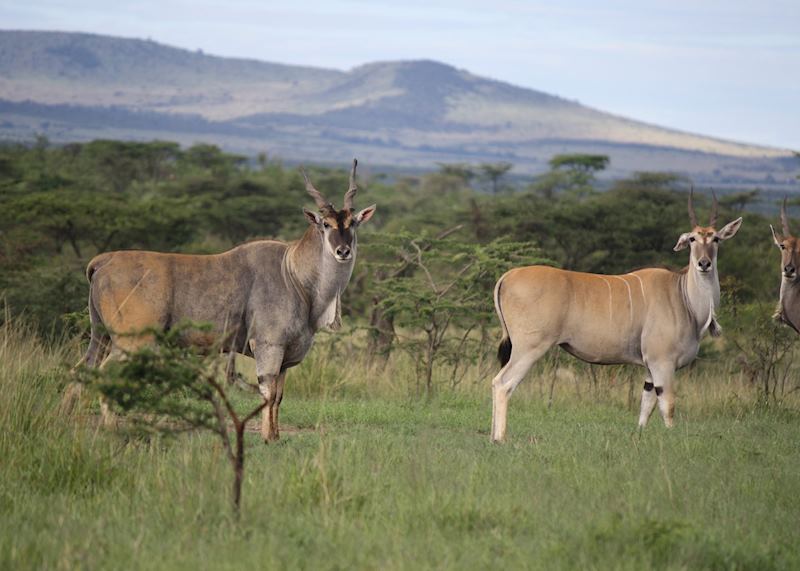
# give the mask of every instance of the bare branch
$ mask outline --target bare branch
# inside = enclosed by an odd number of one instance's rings
[[[235,410],[231,404],[224,390],[212,376],[208,376],[206,380],[216,391],[220,397],[227,411],[234,423],[238,425],[240,422]]]
[[[437,240],[441,240],[461,229],[464,227],[464,224],[459,224],[451,228],[443,231],[436,235],[435,238]],[[428,249],[433,245],[429,245],[425,248]]]
[[[249,413],[242,420],[242,424],[245,424],[259,413],[266,407],[267,403],[265,400],[259,406],[254,409]]]
[[[409,266],[413,263],[413,259],[404,252],[397,255],[404,262],[390,274],[389,279],[400,277],[407,271]],[[436,235],[435,240],[441,240],[463,228],[464,224],[460,224],[443,231]],[[433,243],[429,243],[419,248],[424,252],[429,250],[433,247]]]
[[[428,269],[425,265],[422,260],[422,250],[415,240],[410,243],[415,249],[417,253],[416,263],[423,271],[428,279],[430,285],[434,293],[438,295],[438,288],[431,274]]]
[[[211,401],[219,426],[219,430],[215,430],[222,440],[227,456],[231,462],[235,462],[235,457],[227,430],[227,423],[221,407],[218,400],[212,397]]]
[[[470,262],[458,272],[455,279],[438,294],[438,298],[440,299],[445,296],[450,289],[459,282],[460,279],[466,271],[470,269],[474,264],[474,262]]]

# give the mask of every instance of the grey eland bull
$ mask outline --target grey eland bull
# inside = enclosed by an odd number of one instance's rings
[[[776,233],[775,229],[770,225],[774,242],[781,252],[781,276],[782,274],[778,307],[774,315],[776,319],[788,325],[800,334],[800,283],[798,279],[798,268],[800,268],[800,240],[792,235],[789,225],[786,209],[786,197],[782,204],[780,217],[782,226],[782,235]]]
[[[272,240],[254,240],[217,255],[190,255],[137,251],[119,251],[101,254],[90,261],[86,273],[90,285],[89,304],[91,327],[90,345],[81,363],[93,367],[152,342],[152,336],[139,334],[148,329],[167,329],[184,320],[208,323],[214,328],[209,332],[187,333],[185,343],[208,349],[225,339],[223,350],[254,357],[259,391],[267,403],[263,412],[261,432],[266,442],[279,439],[278,415],[284,389],[286,370],[300,363],[311,347],[316,332],[323,327],[339,328],[341,321],[341,296],[351,277],[357,253],[356,229],[374,215],[376,204],[356,212],[352,204],[357,191],[355,159],[342,209],[338,210],[316,189],[303,171],[307,191],[313,198],[320,212],[302,209],[310,226],[299,240],[289,243]],[[107,407],[103,406],[104,420],[111,419]]]
[[[534,363],[552,347],[556,345],[582,360],[593,364],[635,364],[645,366],[647,374],[642,393],[639,426],[645,426],[657,402],[666,426],[672,426],[674,409],[673,378],[675,370],[687,365],[695,359],[701,339],[707,331],[717,336],[721,331],[714,316],[720,297],[717,263],[718,244],[736,234],[742,222],[741,217],[716,231],[717,203],[715,196],[709,226],[698,225],[690,192],[688,206],[692,230],[680,236],[674,250],[690,249],[689,266],[678,272],[657,268],[648,268],[621,275],[602,275],[567,271],[541,265],[512,269],[499,279],[494,290],[495,307],[503,330],[503,337],[498,352],[502,368],[492,382],[493,404],[491,439],[496,442],[503,441],[506,435],[508,399]]]

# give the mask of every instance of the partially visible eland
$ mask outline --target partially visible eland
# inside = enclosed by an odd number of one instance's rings
[[[278,419],[287,369],[299,364],[310,349],[316,332],[323,327],[339,328],[341,321],[341,296],[351,277],[357,253],[356,229],[374,215],[375,204],[356,213],[353,202],[357,193],[355,159],[350,174],[350,183],[340,211],[316,189],[303,171],[306,188],[318,207],[318,212],[302,209],[310,226],[299,240],[289,243],[271,240],[249,242],[217,255],[190,255],[137,251],[120,251],[100,254],[89,262],[86,273],[90,286],[89,302],[91,337],[89,348],[81,363],[93,367],[153,342],[152,335],[140,334],[151,328],[166,330],[182,321],[204,322],[212,325],[211,332],[187,333],[184,342],[207,350],[224,341],[223,351],[240,353],[255,358],[258,389],[268,405],[263,410],[261,433],[266,442],[279,439]],[[65,396],[66,401],[73,399],[76,391],[70,389]],[[111,419],[107,406],[103,406],[105,421]]]
[[[781,281],[779,303],[774,317],[780,321],[788,325],[800,334],[800,281],[798,277],[800,269],[800,239],[792,235],[789,224],[786,208],[787,201],[785,197],[781,207],[780,217],[782,228],[782,235],[777,233],[770,224],[774,243],[781,250]]]
[[[742,217],[717,230],[717,201],[714,195],[710,224],[706,227],[698,224],[690,192],[688,208],[692,230],[680,236],[673,250],[690,249],[689,266],[678,272],[657,268],[644,269],[621,275],[602,275],[568,271],[542,266],[535,266],[513,269],[501,277],[495,286],[494,299],[503,332],[498,354],[502,368],[492,382],[493,406],[491,440],[503,441],[506,435],[508,399],[535,362],[555,345],[584,361],[596,364],[636,364],[645,367],[647,373],[642,393],[639,426],[644,428],[657,402],[666,426],[672,426],[674,409],[673,377],[675,370],[690,364],[696,357],[701,339],[708,330],[714,336],[722,332],[714,316],[721,300],[716,256],[720,242],[732,238],[741,227]]]

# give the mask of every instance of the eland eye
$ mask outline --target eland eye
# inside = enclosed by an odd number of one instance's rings
[[[695,238],[694,237],[690,237],[689,240],[691,242],[695,242]]]
[[[720,238],[717,236],[716,235],[713,239],[713,240],[715,243],[719,243],[720,242]]]
[[[323,221],[323,226],[326,228],[330,228],[330,224],[326,221]]]
[[[780,244],[779,247],[781,250],[785,250],[786,248],[784,244]]]

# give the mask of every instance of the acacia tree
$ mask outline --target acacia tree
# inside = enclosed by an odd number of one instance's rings
[[[485,163],[480,165],[481,177],[485,180],[489,182],[491,194],[496,195],[500,189],[500,181],[513,167],[512,163],[503,161],[496,163]]]
[[[395,261],[378,267],[386,278],[373,285],[380,300],[378,306],[396,329],[396,345],[411,355],[417,365],[418,388],[420,380],[428,397],[434,392],[433,373],[437,364],[450,365],[452,384],[457,384],[464,372],[463,363],[475,361],[485,344],[488,328],[495,323],[492,292],[496,280],[511,267],[542,262],[537,250],[530,243],[494,242],[484,245],[471,244],[440,238],[428,238],[407,234],[381,235],[382,246],[393,253]]]
[[[388,357],[395,337],[394,314],[387,311],[381,302],[382,298],[380,291],[376,291],[372,298],[372,308],[370,320],[369,354],[375,356]],[[382,249],[384,254],[395,261],[383,264],[373,263],[374,269],[374,278],[378,283],[412,276],[415,270],[415,266],[404,249],[398,250],[392,245],[379,243],[371,249],[375,254]],[[441,240],[461,229],[464,225],[457,225],[438,234],[434,240]],[[419,247],[425,252],[433,246],[433,241],[427,241]]]
[[[605,155],[579,154],[560,154],[554,156],[549,162],[550,170],[538,178],[532,185],[533,191],[548,199],[552,199],[558,192],[566,192],[578,196],[592,194],[595,174],[600,171],[605,169],[609,163],[609,158]]]
[[[574,171],[587,174],[597,172],[605,169],[609,163],[609,157],[605,155],[585,154],[561,154],[553,156],[549,162],[552,169],[564,168]]]
[[[744,191],[727,195],[720,198],[719,203],[721,206],[730,208],[736,212],[743,212],[747,206],[757,203],[761,200],[761,189],[755,189],[748,191]]]
[[[209,332],[210,326],[184,323],[168,331],[150,330],[141,333],[154,335],[155,343],[134,352],[126,353],[123,359],[110,362],[101,369],[80,368],[77,372],[77,380],[102,396],[114,411],[123,415],[130,430],[171,434],[200,429],[211,431],[220,438],[234,474],[231,497],[234,514],[239,517],[245,462],[244,437],[246,426],[266,405],[266,401],[244,413],[238,412],[231,402],[220,379],[223,369],[223,361],[219,356],[222,344],[203,354],[181,342],[189,330]],[[233,441],[228,433],[232,424],[234,435]],[[233,365],[232,359],[228,359],[227,368]]]
[[[437,163],[440,169],[440,173],[447,176],[452,176],[461,179],[465,184],[469,184],[476,174],[472,167],[468,164],[464,163]]]

